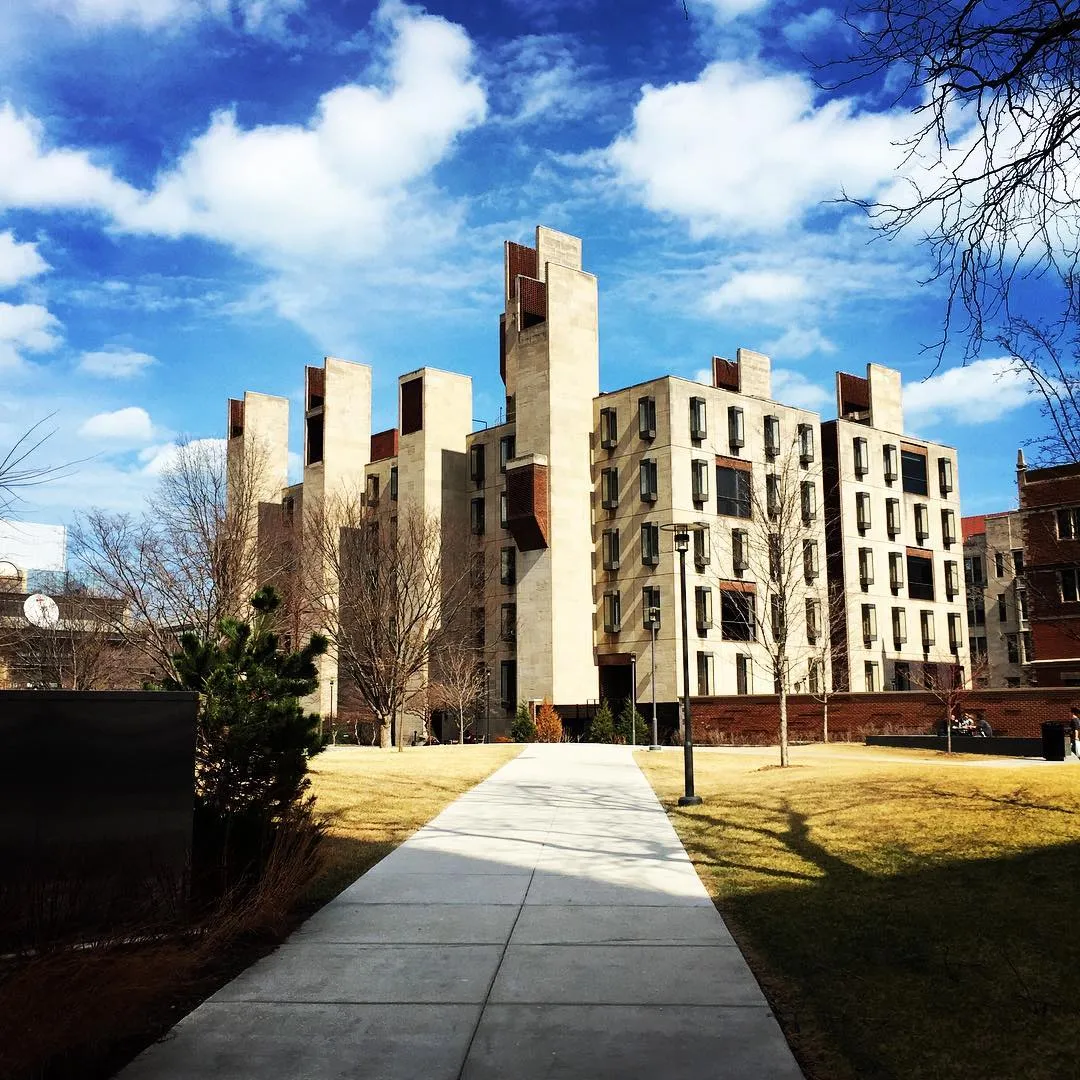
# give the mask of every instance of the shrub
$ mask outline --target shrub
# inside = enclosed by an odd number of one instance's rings
[[[563,730],[560,716],[551,703],[549,699],[545,697],[538,713],[535,726],[536,740],[540,742],[557,743],[562,741]]]
[[[537,740],[537,727],[532,717],[530,708],[527,702],[521,701],[511,727],[511,737],[514,742],[533,742]]]
[[[597,711],[590,721],[586,733],[586,740],[595,743],[612,743],[615,739],[616,731],[614,718],[607,700],[602,700]]]
[[[621,709],[615,725],[615,734],[616,740],[624,744],[649,745],[651,741],[651,732],[643,716],[634,709],[631,699],[627,697]]]

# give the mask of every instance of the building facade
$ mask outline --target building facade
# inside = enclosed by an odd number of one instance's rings
[[[813,690],[839,680],[855,691],[900,688],[965,670],[968,639],[962,578],[956,451],[904,435],[898,373],[870,364],[866,377],[838,375],[838,420],[773,400],[769,358],[741,348],[734,361],[713,358],[711,385],[670,376],[600,394],[597,282],[583,267],[581,240],[540,226],[531,247],[508,242],[504,249],[504,310],[499,319],[500,372],[506,391],[505,419],[475,429],[470,379],[426,366],[399,378],[397,427],[371,434],[371,369],[333,358],[305,371],[304,482],[286,484],[288,400],[250,393],[229,404],[229,469],[239,477],[243,462],[259,461],[257,548],[264,553],[271,535],[297,535],[307,508],[333,493],[361,492],[367,509],[394,517],[398,507],[413,506],[441,522],[448,537],[463,538],[476,571],[468,634],[490,673],[484,710],[494,733],[522,700],[586,705],[601,698],[674,701],[682,694],[681,585],[671,525],[695,523],[694,544],[686,559],[690,695],[771,693],[782,668],[789,689]],[[322,687],[312,705],[331,715],[347,695],[332,654],[324,659]],[[280,573],[285,590],[296,563],[278,555],[265,574]],[[782,663],[774,646],[781,632],[785,643]]]

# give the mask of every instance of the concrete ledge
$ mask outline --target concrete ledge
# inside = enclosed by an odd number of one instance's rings
[[[953,735],[952,748],[954,752],[1023,757],[1043,757],[1041,738],[995,737],[983,738],[966,735]],[[947,747],[945,736],[922,735],[905,736],[867,735],[865,745],[927,749],[945,751]]]

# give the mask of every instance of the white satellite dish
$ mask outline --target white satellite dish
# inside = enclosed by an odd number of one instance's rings
[[[58,626],[60,619],[59,607],[54,599],[42,593],[28,595],[23,606],[25,616],[32,625],[45,629],[53,629]]]

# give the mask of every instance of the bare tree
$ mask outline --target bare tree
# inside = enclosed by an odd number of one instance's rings
[[[349,681],[375,716],[380,732],[380,745],[389,747],[395,722],[398,748],[403,749],[403,714],[410,698],[425,683],[436,648],[447,644],[442,628],[459,625],[470,596],[471,570],[462,537],[448,535],[439,519],[402,505],[393,520],[364,505],[362,495],[344,495],[305,509],[304,529],[308,546],[305,554],[306,580],[312,612],[331,642],[341,681]]]
[[[145,512],[138,516],[94,510],[78,519],[72,534],[72,547],[95,591],[122,601],[122,615],[113,621],[113,628],[129,645],[145,677],[173,674],[173,657],[180,632],[191,631],[212,639],[222,618],[236,614],[258,587],[266,559],[256,558],[261,458],[252,452],[228,474],[223,448],[215,441],[181,441],[172,462],[163,471]]]
[[[821,575],[822,586],[810,600],[813,605],[813,616],[809,608],[807,632],[809,658],[807,680],[807,693],[822,706],[822,742],[829,743],[829,703],[834,695],[848,690],[846,677],[847,667],[832,664],[833,647],[843,641],[847,623],[846,596],[840,582],[827,582],[826,575]],[[815,625],[809,624],[812,616]]]
[[[49,465],[39,464],[34,461],[35,456],[54,434],[56,430],[46,427],[51,416],[34,423],[19,436],[7,451],[0,456],[0,514],[7,514],[23,489],[34,487],[65,475],[70,465]]]
[[[466,716],[473,713],[486,696],[490,672],[482,650],[464,628],[455,628],[438,644],[434,666],[437,671],[437,680],[431,686],[437,706],[453,712],[457,720],[459,744],[465,742]]]
[[[1080,217],[1076,201],[1080,180],[1080,0],[1033,0],[1008,6],[982,0],[866,0],[849,13],[847,21],[859,44],[855,55],[828,65],[834,87],[868,79],[894,89],[897,102],[911,102],[914,131],[906,143],[906,183],[895,186],[886,201],[858,201],[885,236],[913,233],[927,245],[933,259],[932,278],[946,282],[947,294],[937,359],[952,340],[960,337],[969,359],[989,340],[1007,349],[1017,371],[1028,377],[1051,430],[1034,441],[1049,461],[1077,460],[1080,438],[1076,396],[1076,327],[1080,306]],[[1038,300],[1039,318],[1032,318],[1032,279],[1041,279],[1047,290]]]
[[[970,678],[966,680],[963,667],[959,664],[924,664],[922,684],[944,707],[944,727],[946,738],[946,752],[951,754],[953,729],[959,718],[963,716],[963,708],[980,679],[986,675],[986,657],[972,656]]]

